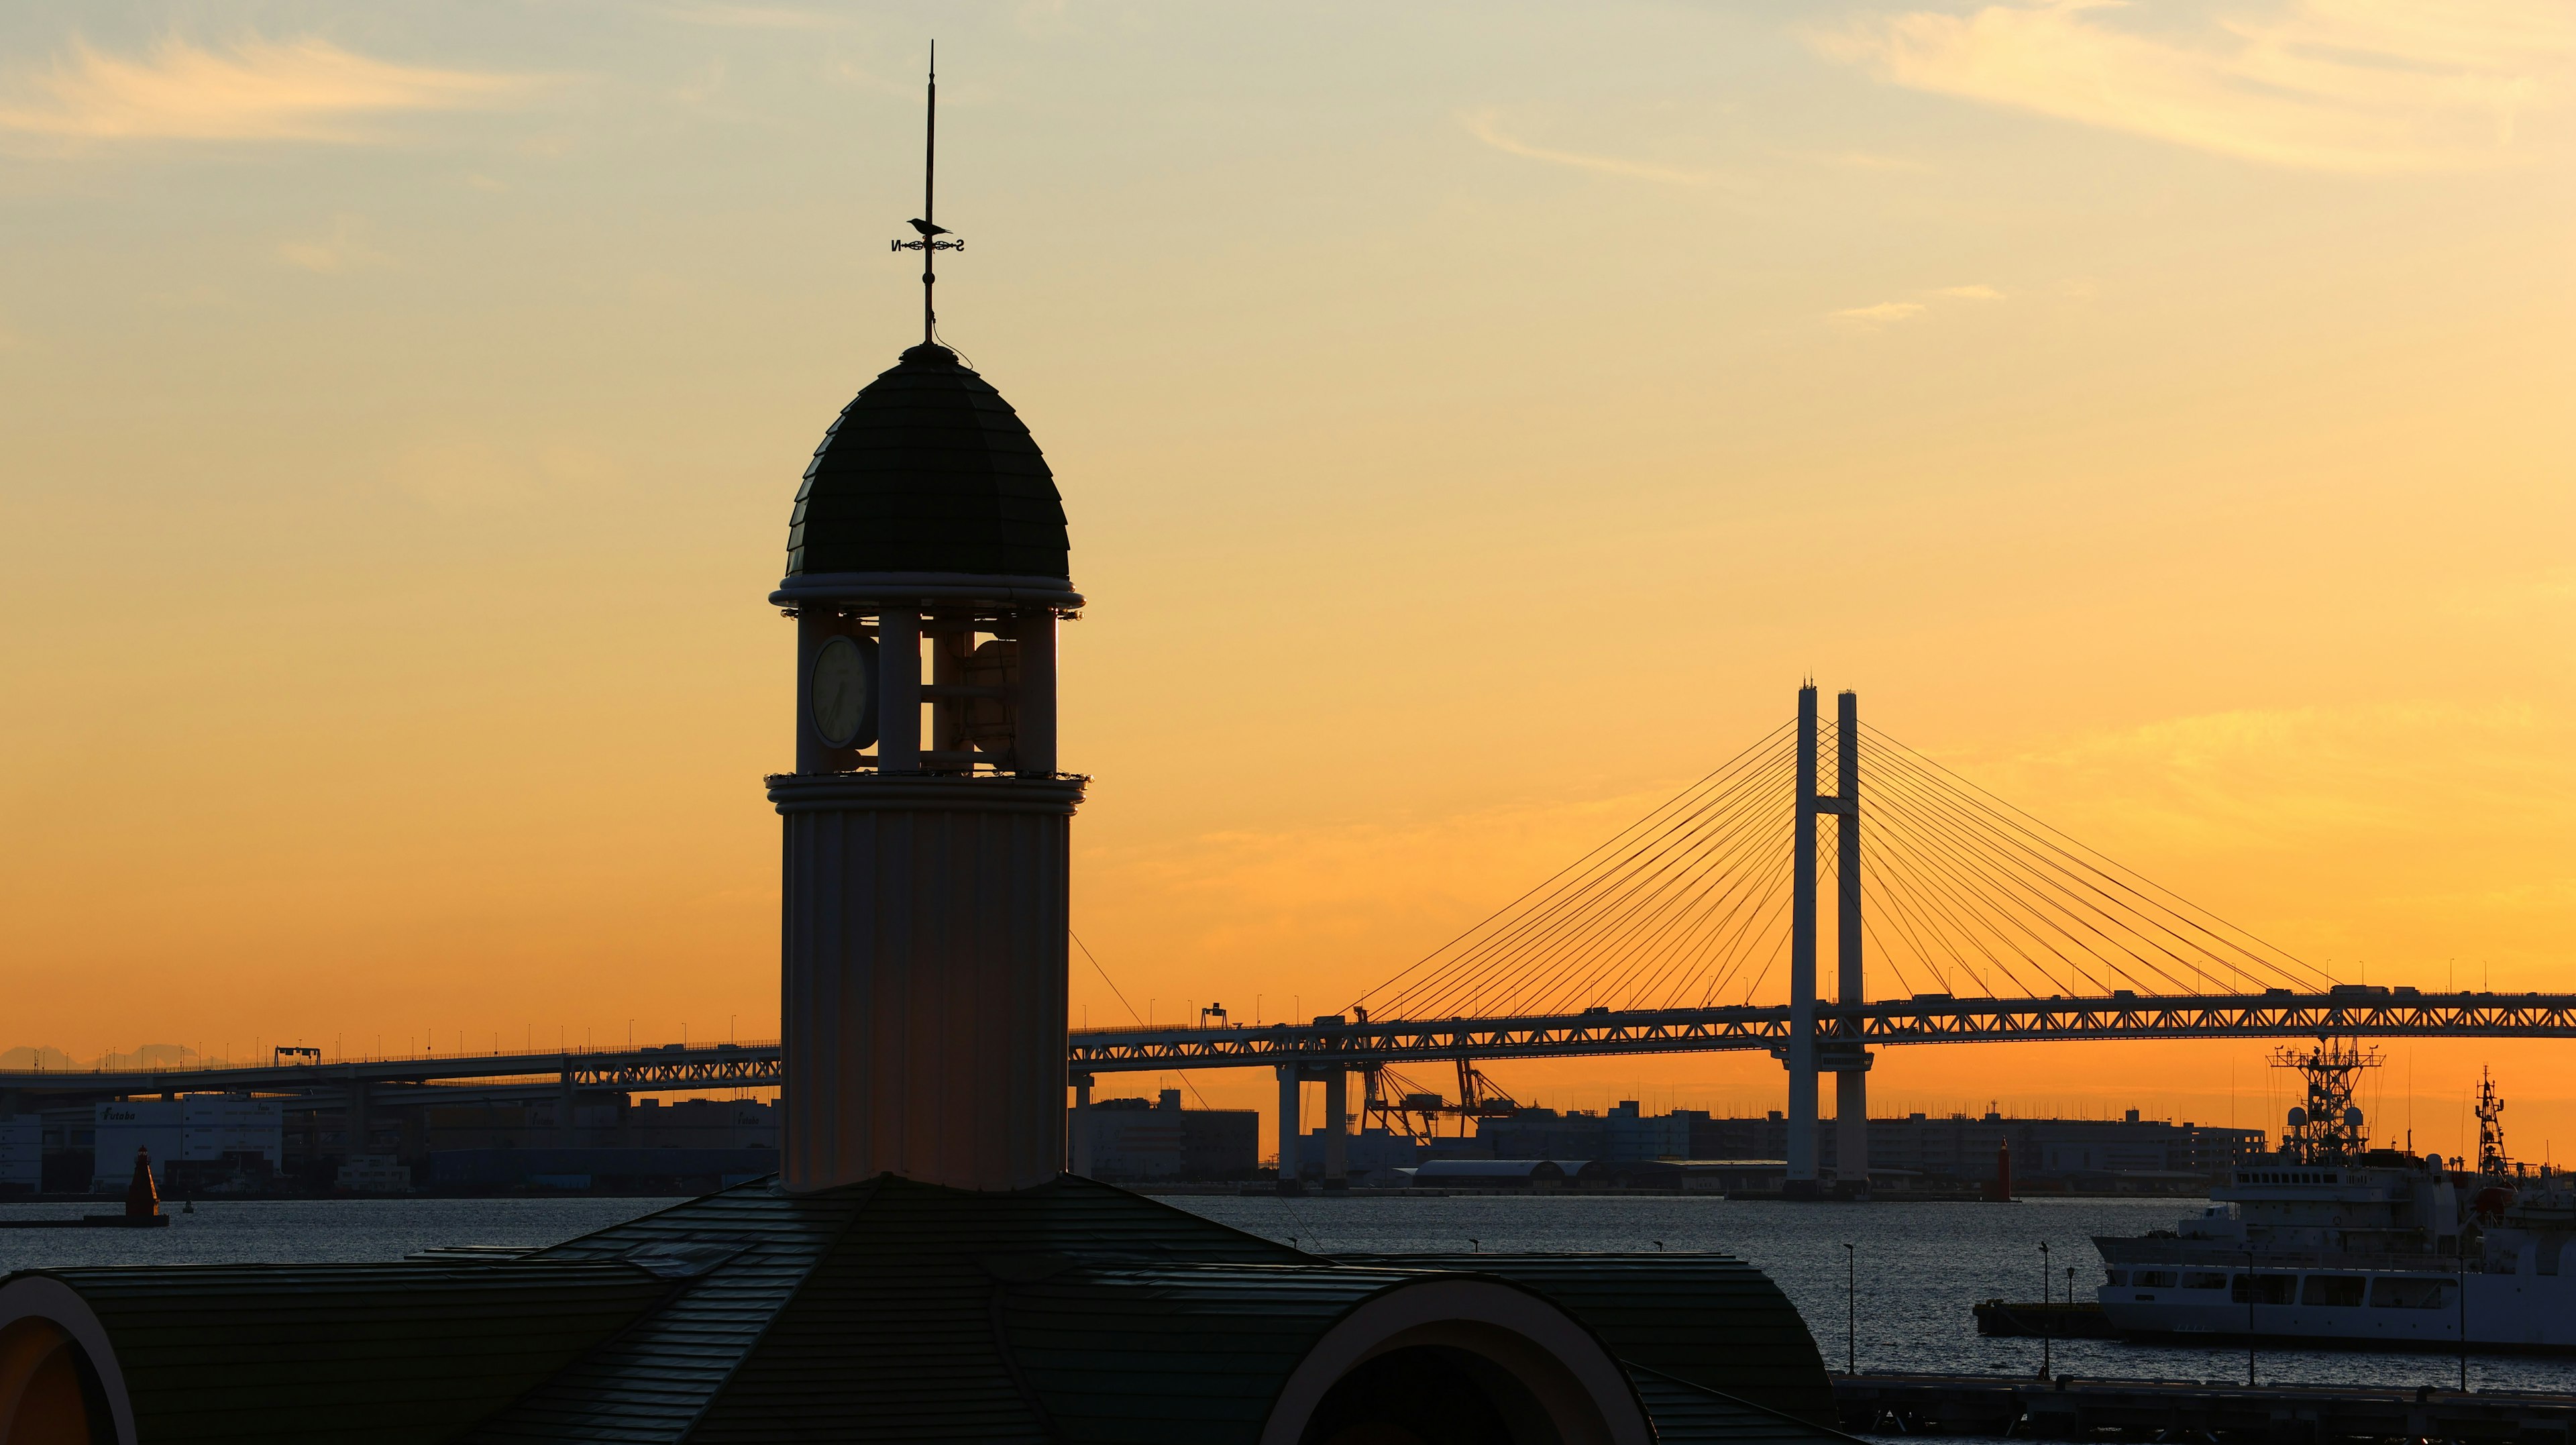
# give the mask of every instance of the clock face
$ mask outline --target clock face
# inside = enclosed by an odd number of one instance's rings
[[[872,716],[873,668],[860,640],[837,635],[826,642],[815,657],[811,681],[811,702],[815,729],[826,746],[837,749],[865,746]]]

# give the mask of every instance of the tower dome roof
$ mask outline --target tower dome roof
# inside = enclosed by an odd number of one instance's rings
[[[796,498],[788,544],[787,578],[854,573],[949,574],[1068,579],[1066,520],[1050,470],[1030,432],[998,392],[945,347],[927,344],[908,349],[844,408],[813,455]]]

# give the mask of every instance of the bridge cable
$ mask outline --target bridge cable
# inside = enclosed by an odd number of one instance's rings
[[[1570,866],[1362,999],[1383,1015],[1390,1006],[1419,1014],[1425,1005],[1459,1004],[1462,985],[1489,995],[1497,988],[1510,995],[1537,978],[1570,939],[1578,940],[1595,931],[1605,899],[1615,902],[1634,890],[1620,887],[1632,874],[1698,851],[1709,815],[1724,819],[1759,796],[1779,760],[1780,748],[1752,748],[1590,854],[1591,865],[1572,878]],[[1406,978],[1434,962],[1442,965],[1430,976]],[[1600,854],[1624,840],[1627,846],[1605,860]],[[1663,825],[1650,834],[1641,830],[1659,822]]]
[[[1068,927],[1067,936],[1082,952],[1139,1026],[1145,1026],[1145,1020],[1137,1012],[1085,943]],[[1186,1070],[1173,1070],[1199,1099],[1202,1108],[1212,1107]]]
[[[1516,921],[1528,925],[1520,910],[1536,901],[1544,903],[1558,901],[1573,874],[1576,882],[1599,872],[1600,855],[1624,847],[1628,856],[1636,854],[1640,839],[1649,844],[1664,833],[1647,834],[1660,820],[1670,825],[1674,813],[1713,787],[1721,787],[1744,768],[1748,759],[1763,761],[1777,739],[1792,729],[1785,723],[1653,811],[1416,962],[1363,997],[1354,1006],[1378,1000],[1381,1013],[1391,1001],[1399,1006],[1426,980],[1406,984],[1409,978],[1465,945],[1472,949],[1471,941]]]
[[[2314,987],[2302,974],[2315,972],[2296,959],[2268,959],[2135,887],[2122,878],[1956,790],[1908,757],[1887,758],[1896,765],[1879,771],[1895,779],[1898,793],[1920,798],[1928,792],[1964,802],[1948,825],[1954,835],[1979,833],[2009,851],[1998,861],[2040,886],[2062,893],[2078,888],[2094,896],[2089,919],[2084,905],[2062,899],[2055,904],[2070,917],[2091,927],[2094,919],[2111,919],[2136,942],[2121,949],[2140,965],[2187,992],[2197,992],[2135,949],[2141,945],[2200,976],[2203,989],[2216,985],[2209,965],[2224,961],[2239,972],[2249,963],[2262,974]],[[2201,954],[2193,959],[2177,949]]]
[[[2307,987],[2315,988],[2317,979],[2331,985],[2333,976],[2195,903],[2031,815],[1874,728],[1863,725],[1864,736],[1893,751],[1898,762],[1921,773],[1937,776],[1959,794],[1972,799],[1985,811],[2011,820],[2016,826],[2036,837],[2043,836],[2061,850],[2097,861],[2092,870],[2126,892],[2130,892],[2214,940]],[[2274,957],[2267,958],[2221,930],[2239,935]]]

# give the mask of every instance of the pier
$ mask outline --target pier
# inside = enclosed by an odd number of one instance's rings
[[[2341,1441],[2445,1441],[2512,1442],[2516,1445],[2569,1445],[2576,1437],[2576,1395],[2347,1385],[2249,1385],[2183,1381],[2111,1380],[1891,1373],[1834,1376],[1839,1423],[1854,1433],[2165,1441],[2262,1442],[2266,1445],[2318,1445]]]

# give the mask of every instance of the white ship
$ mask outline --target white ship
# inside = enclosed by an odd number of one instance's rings
[[[2481,1086],[2479,1163],[2367,1146],[2362,1113],[2351,1105],[2352,1074],[2377,1062],[2353,1046],[2322,1043],[2314,1052],[2281,1056],[2308,1076],[2308,1103],[2289,1112],[2290,1129],[2279,1152],[2239,1160],[2203,1215],[2138,1238],[2096,1238],[2107,1274],[2097,1293],[2107,1325],[2126,1337],[2417,1348],[2576,1352],[2576,1191],[2567,1175],[2519,1170],[2505,1160],[2492,1085]]]

